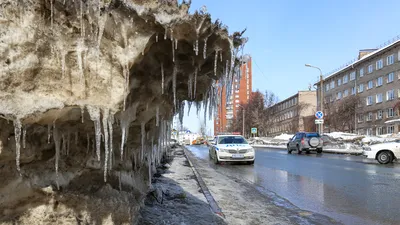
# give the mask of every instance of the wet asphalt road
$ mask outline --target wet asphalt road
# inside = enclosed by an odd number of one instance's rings
[[[365,159],[361,156],[353,156],[330,154],[304,154],[300,155],[296,153],[289,155],[284,150],[268,149],[256,149],[256,161],[254,166],[235,164],[214,165],[209,159],[207,146],[187,146],[187,148],[211,167],[221,173],[254,183],[261,192],[273,192],[289,201],[300,208],[329,216],[345,224],[400,224],[400,163],[380,165],[376,161]]]

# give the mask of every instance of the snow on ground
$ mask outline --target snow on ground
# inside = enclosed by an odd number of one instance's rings
[[[294,136],[293,134],[282,134],[277,136],[276,136],[272,139],[279,140],[283,140],[287,141],[288,140]]]
[[[337,132],[332,132],[331,133],[327,133],[323,134],[326,135],[332,138],[337,139],[349,141],[357,140],[362,139],[363,136],[361,135],[351,133]]]
[[[164,167],[165,171],[160,171],[154,176],[157,177],[153,182],[153,186],[152,190],[148,195],[140,213],[141,217],[137,224],[144,225],[190,225],[196,225],[211,224],[223,225],[227,224],[224,219],[211,212],[210,207],[199,186],[196,180],[193,172],[181,148],[175,150],[173,161],[170,166]]]

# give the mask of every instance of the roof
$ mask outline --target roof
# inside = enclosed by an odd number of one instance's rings
[[[354,62],[343,68],[337,71],[330,74],[323,79],[325,80],[335,76],[336,75],[341,73],[342,72],[354,67],[356,65],[366,61],[390,48],[400,43],[400,39],[399,39],[390,44],[371,53]],[[318,85],[320,83],[319,81],[314,84],[314,85]]]

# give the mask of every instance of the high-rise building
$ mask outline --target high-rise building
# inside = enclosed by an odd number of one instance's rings
[[[226,93],[226,87],[221,87],[222,94],[221,101],[217,108],[217,111],[214,118],[214,135],[221,133],[227,132],[229,128],[232,124],[234,117],[238,116],[237,114],[241,105],[248,103],[252,90],[252,63],[250,55],[244,55],[242,59],[242,65],[240,66],[241,78],[240,80],[236,79],[233,82],[232,90],[228,99]]]

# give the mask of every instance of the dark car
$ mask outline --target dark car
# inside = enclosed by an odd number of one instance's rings
[[[311,151],[315,151],[318,153],[322,153],[323,147],[323,141],[319,133],[313,132],[298,132],[290,139],[287,145],[287,150],[289,155],[293,151],[298,151],[298,155],[302,153],[302,151],[306,151],[308,153]]]

